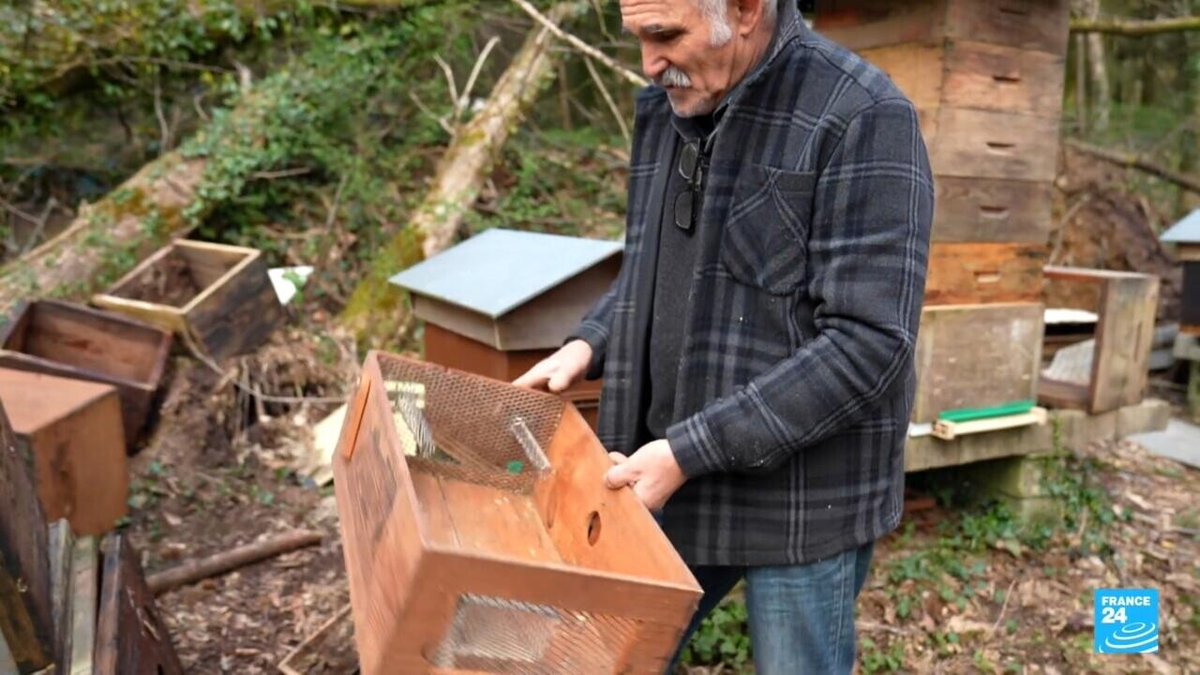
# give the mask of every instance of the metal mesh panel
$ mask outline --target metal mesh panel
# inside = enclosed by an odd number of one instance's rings
[[[557,397],[517,388],[480,376],[422,362],[392,357],[382,353],[379,362],[397,430],[405,444],[410,466],[418,470],[527,494],[540,473],[550,468],[544,451],[561,419],[564,403]]]
[[[560,675],[564,673],[616,673],[624,648],[634,636],[637,624],[634,620],[592,613],[574,612],[554,607],[487,596],[464,595],[459,600],[451,626],[431,659],[436,667],[479,671],[504,675]]]

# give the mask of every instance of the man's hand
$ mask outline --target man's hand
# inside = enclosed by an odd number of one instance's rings
[[[671,495],[675,493],[686,481],[686,477],[680,468],[666,439],[660,439],[644,445],[630,457],[626,458],[618,453],[610,453],[610,457],[616,464],[606,473],[605,482],[609,488],[616,489],[632,484],[634,492],[648,509],[656,511],[662,508]]]
[[[515,380],[513,385],[536,389],[546,389],[551,392],[558,393],[566,389],[582,377],[586,372],[593,355],[591,346],[585,340],[572,340],[552,354],[541,361]]]

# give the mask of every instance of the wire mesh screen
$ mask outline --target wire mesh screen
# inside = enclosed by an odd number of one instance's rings
[[[504,675],[558,675],[564,673],[611,673],[617,671],[624,647],[634,636],[638,624],[634,620],[592,613],[576,612],[550,606],[481,595],[464,595],[459,599],[453,621],[431,660],[436,667],[479,671]]]
[[[477,375],[448,369],[435,365],[381,354],[379,361],[388,400],[411,467],[438,475],[528,494],[539,473],[550,468],[545,452],[561,419],[564,403],[555,397],[521,389]]]

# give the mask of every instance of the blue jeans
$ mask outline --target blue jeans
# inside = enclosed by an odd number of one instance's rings
[[[742,578],[746,579],[745,595],[755,669],[758,675],[832,675],[851,672],[856,658],[855,603],[866,578],[873,551],[873,542],[833,557],[808,564],[792,566],[742,567],[701,566],[691,570],[704,591],[698,610],[686,630],[667,673],[674,672],[684,648],[701,622]]]

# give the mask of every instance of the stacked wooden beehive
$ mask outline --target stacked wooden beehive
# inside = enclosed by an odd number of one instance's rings
[[[814,18],[813,29],[859,54],[886,72],[917,107],[935,178],[937,192],[926,300],[918,350],[919,391],[912,421],[931,422],[944,410],[1035,399],[1043,330],[1042,279],[1047,256],[1069,17],[1067,0],[910,0],[819,0]]]

